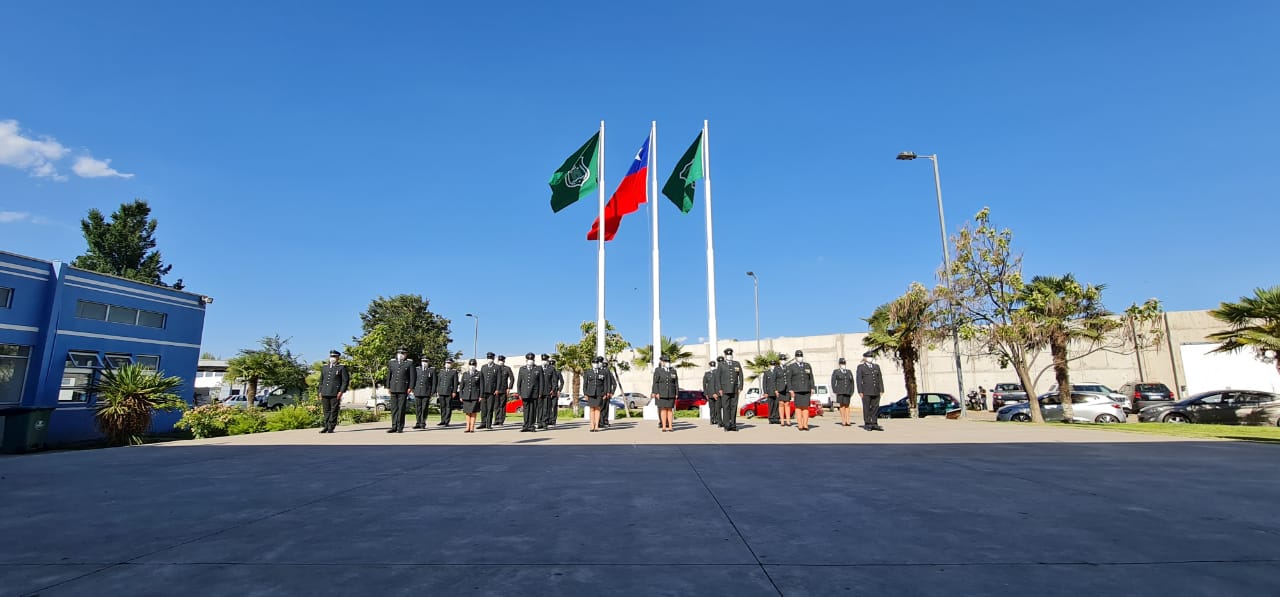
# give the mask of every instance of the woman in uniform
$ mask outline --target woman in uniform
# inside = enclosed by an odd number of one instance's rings
[[[664,355],[660,359],[660,366],[655,368],[651,393],[652,397],[656,401],[659,413],[660,429],[664,432],[673,432],[673,412],[679,387],[677,371],[670,365],[670,359]]]
[[[482,374],[476,369],[477,362],[474,358],[469,360],[468,369],[461,377],[459,388],[459,394],[466,419],[466,428],[465,433],[473,433],[475,430],[476,414],[479,410],[481,392]]]

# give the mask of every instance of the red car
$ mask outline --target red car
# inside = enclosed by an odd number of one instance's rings
[[[518,393],[514,392],[510,392],[508,395],[508,400],[505,406],[505,412],[508,414],[513,414],[522,412],[523,402]]]
[[[755,400],[741,407],[739,415],[749,419],[757,416],[767,418],[769,414],[768,404],[766,400]],[[810,417],[823,416],[823,410],[816,402],[811,400],[809,408],[809,413]]]
[[[680,390],[677,395],[674,408],[677,410],[692,410],[697,409],[708,402],[703,392],[699,390]]]

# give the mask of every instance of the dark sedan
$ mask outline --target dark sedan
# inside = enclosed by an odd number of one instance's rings
[[[1280,396],[1267,392],[1231,390],[1219,390],[1199,394],[1172,404],[1146,407],[1139,412],[1139,421],[1144,422],[1264,425],[1280,425]]]
[[[952,395],[940,393],[919,393],[917,404],[918,416],[922,418],[930,415],[943,416],[950,412],[958,412],[960,408],[959,402]],[[904,397],[898,401],[880,407],[877,414],[879,418],[909,418],[908,398]]]

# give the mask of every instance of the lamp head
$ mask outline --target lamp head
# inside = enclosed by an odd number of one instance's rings
[[[907,151],[898,154],[896,158],[898,160],[902,160],[907,161],[916,159],[918,157],[916,153]]]

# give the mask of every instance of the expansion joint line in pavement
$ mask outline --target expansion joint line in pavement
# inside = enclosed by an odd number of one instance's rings
[[[63,580],[29,593],[29,595],[37,595],[44,591],[120,566],[135,563],[138,559],[203,540],[233,530],[285,514],[326,501],[336,496],[353,491],[365,488],[390,478],[403,474],[406,471],[395,471],[397,472],[380,474],[368,482],[337,491],[322,497],[255,518],[238,523],[174,544],[136,555],[120,562],[116,562],[71,578]],[[425,464],[419,467],[409,470],[415,471],[431,465]]]
[[[708,494],[718,507],[754,560],[761,571],[769,581],[774,590],[781,596],[783,593],[762,562],[725,508],[686,453],[683,447],[676,446],[680,453]]]

